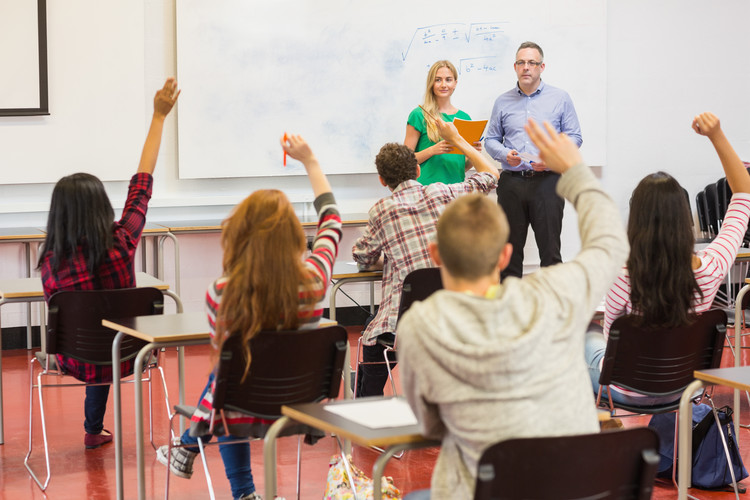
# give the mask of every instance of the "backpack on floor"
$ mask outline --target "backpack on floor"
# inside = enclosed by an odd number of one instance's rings
[[[691,486],[703,489],[711,489],[722,488],[733,483],[720,435],[710,406],[706,404],[693,406],[692,463]],[[675,412],[653,415],[648,426],[656,431],[660,440],[659,452],[661,457],[658,469],[658,477],[671,477],[674,451]],[[748,477],[748,473],[743,464],[734,434],[733,413],[731,407],[725,406],[717,410],[721,427],[731,458],[736,482]]]

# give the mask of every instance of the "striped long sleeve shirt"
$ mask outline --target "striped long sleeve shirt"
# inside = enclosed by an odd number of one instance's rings
[[[318,228],[312,246],[311,253],[304,262],[308,273],[305,284],[300,284],[298,317],[300,324],[299,329],[313,329],[318,327],[323,312],[324,301],[341,237],[341,218],[333,194],[329,192],[317,197],[314,204],[319,216]],[[253,417],[239,412],[225,412],[230,435],[239,436],[255,435],[274,422]],[[231,285],[226,277],[220,277],[209,286],[206,296],[206,307],[212,339],[216,334],[216,322],[224,289]],[[208,429],[213,397],[213,383],[211,389],[206,392],[192,418],[191,435],[196,436],[206,435]],[[220,434],[225,433],[223,429],[215,429],[215,433]]]

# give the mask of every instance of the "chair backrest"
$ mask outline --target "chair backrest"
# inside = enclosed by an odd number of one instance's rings
[[[599,382],[603,386],[612,384],[644,394],[656,396],[679,395],[694,380],[693,371],[720,367],[725,336],[727,319],[725,311],[710,310],[691,317],[692,321],[689,325],[673,328],[640,327],[635,325],[636,319],[633,315],[616,318],[611,327]]]
[[[50,297],[47,333],[47,354],[59,354],[91,364],[102,365],[112,365],[112,344],[116,332],[109,328],[102,326],[102,319],[113,319],[163,313],[163,293],[156,288],[144,287],[138,288],[103,290],[78,290],[57,292]],[[129,359],[137,355],[145,342],[131,336],[125,336],[122,341],[121,350],[123,360]]]
[[[659,461],[658,448],[658,436],[651,428],[637,428],[582,435],[515,439],[499,442],[486,449],[479,461],[474,500],[544,500],[552,498],[564,500],[582,499],[650,499]]]
[[[708,224],[708,208],[706,200],[706,196],[704,191],[700,191],[696,196],[696,209],[698,216],[699,226],[702,233],[706,234],[710,234],[710,227]]]
[[[704,190],[706,198],[707,214],[708,215],[707,222],[713,234],[718,234],[720,227],[720,214],[718,194],[717,188],[715,182],[706,186]]]
[[[213,404],[215,410],[235,410],[263,418],[273,419],[281,417],[281,405],[316,402],[324,399],[338,397],[348,340],[346,330],[340,326],[332,326],[313,330],[263,330],[250,341],[251,363],[248,375],[242,381],[246,364],[240,336],[232,335],[223,342],[217,373]]]
[[[439,268],[424,268],[410,272],[404,280],[398,314],[399,319],[405,311],[409,309],[414,302],[423,300],[430,296],[433,292],[443,288],[442,280]]]
[[[723,177],[716,182],[718,198],[719,210],[719,215],[721,220],[723,220],[732,195],[732,191],[729,187],[726,177]]]

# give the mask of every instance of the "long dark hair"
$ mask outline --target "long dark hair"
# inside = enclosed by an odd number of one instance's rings
[[[304,232],[291,204],[283,192],[273,189],[257,190],[236,206],[232,213],[222,224],[223,269],[228,281],[223,293],[216,326],[215,355],[220,354],[223,341],[230,335],[241,335],[246,364],[243,379],[247,376],[251,363],[250,340],[262,329],[296,329],[299,325],[300,297],[306,297],[305,309],[308,314],[313,314],[316,304],[315,296],[308,291],[313,286],[308,278],[310,274],[302,260],[307,242]]]
[[[52,252],[51,261],[52,271],[58,271],[62,263],[71,258],[80,250],[84,256],[89,273],[94,274],[105,258],[107,251],[113,247],[114,211],[101,181],[95,176],[84,173],[77,173],[62,178],[58,181],[53,190],[47,225],[47,233],[42,254],[38,263],[40,268],[47,253]]]
[[[631,196],[628,226],[628,236],[631,249],[627,264],[630,278],[633,312],[642,318],[643,324],[668,327],[675,327],[688,323],[696,291],[702,298],[702,293],[694,276],[692,263],[695,239],[688,200],[682,187],[672,176],[662,171],[646,176],[638,185]]]

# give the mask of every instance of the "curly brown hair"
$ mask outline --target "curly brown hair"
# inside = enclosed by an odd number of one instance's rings
[[[389,188],[394,189],[400,184],[408,180],[413,180],[417,178],[417,161],[414,152],[408,147],[402,144],[394,143],[386,143],[380,150],[376,157],[375,162],[378,174],[381,176]]]

